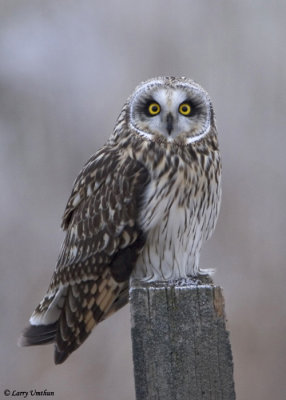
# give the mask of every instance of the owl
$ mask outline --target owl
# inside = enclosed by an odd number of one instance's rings
[[[213,107],[207,92],[195,82],[187,78],[160,77],[141,83],[126,102],[119,116],[114,130],[107,143],[90,158],[76,179],[62,219],[62,227],[67,233],[46,295],[32,314],[29,327],[25,329],[20,340],[20,345],[27,346],[55,343],[55,364],[61,363],[84,342],[94,327],[128,302],[130,277],[150,282],[176,280],[209,272],[199,268],[199,258],[202,245],[212,234],[218,217],[221,195],[221,165]]]

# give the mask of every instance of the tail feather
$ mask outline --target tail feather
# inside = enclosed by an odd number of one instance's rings
[[[55,322],[55,323],[47,325],[31,325],[24,329],[20,338],[19,337],[18,345],[22,347],[23,346],[29,346],[47,344],[52,343],[55,341],[57,326],[57,322]]]
[[[94,327],[128,302],[128,283],[117,283],[111,275],[110,271],[106,270],[106,272],[99,278],[95,280],[89,280],[71,285],[65,289],[64,296],[57,298],[58,302],[55,299],[49,300],[52,306],[36,309],[30,320],[30,326],[24,330],[18,343],[21,346],[29,346],[55,343],[55,350],[54,359],[56,364],[60,364],[64,362],[70,354],[78,348],[87,338]],[[60,300],[60,308],[58,305]]]

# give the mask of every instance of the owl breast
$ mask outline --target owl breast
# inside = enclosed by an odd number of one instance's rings
[[[165,173],[160,172],[160,166],[154,170],[153,178],[147,189],[140,217],[140,222],[143,230],[146,234],[146,243],[138,259],[133,273],[133,277],[148,281],[165,280],[172,280],[197,275],[199,271],[199,256],[203,242],[208,239],[214,229],[218,214],[220,202],[220,176],[215,172],[219,166],[219,159],[217,164],[212,162],[205,171],[206,163],[194,165],[186,163],[180,158],[176,156],[175,162],[166,162],[173,167],[165,168]]]

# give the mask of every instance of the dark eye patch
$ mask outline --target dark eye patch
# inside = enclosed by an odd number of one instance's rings
[[[151,97],[147,97],[149,98],[142,99],[136,106],[136,111],[142,115],[147,116],[145,117],[150,117],[150,115],[149,108],[152,103],[154,103],[158,104],[156,100],[155,100]]]
[[[180,104],[188,104],[190,106],[191,110],[190,114],[187,116],[192,117],[198,114],[202,111],[203,105],[201,102],[188,99],[187,99]]]

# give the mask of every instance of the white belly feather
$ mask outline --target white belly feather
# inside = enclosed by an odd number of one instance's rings
[[[209,273],[209,270],[200,270],[198,265],[201,247],[204,241],[211,235],[216,223],[220,200],[220,188],[214,181],[207,190],[207,181],[205,176],[196,177],[196,182],[192,179],[183,179],[183,173],[178,172],[176,178],[173,182],[161,178],[159,184],[155,179],[151,182],[148,188],[141,216],[142,231],[148,232],[146,243],[142,252],[138,259],[133,273],[133,277],[148,281],[165,280],[173,280],[190,276],[195,276],[199,273]]]

